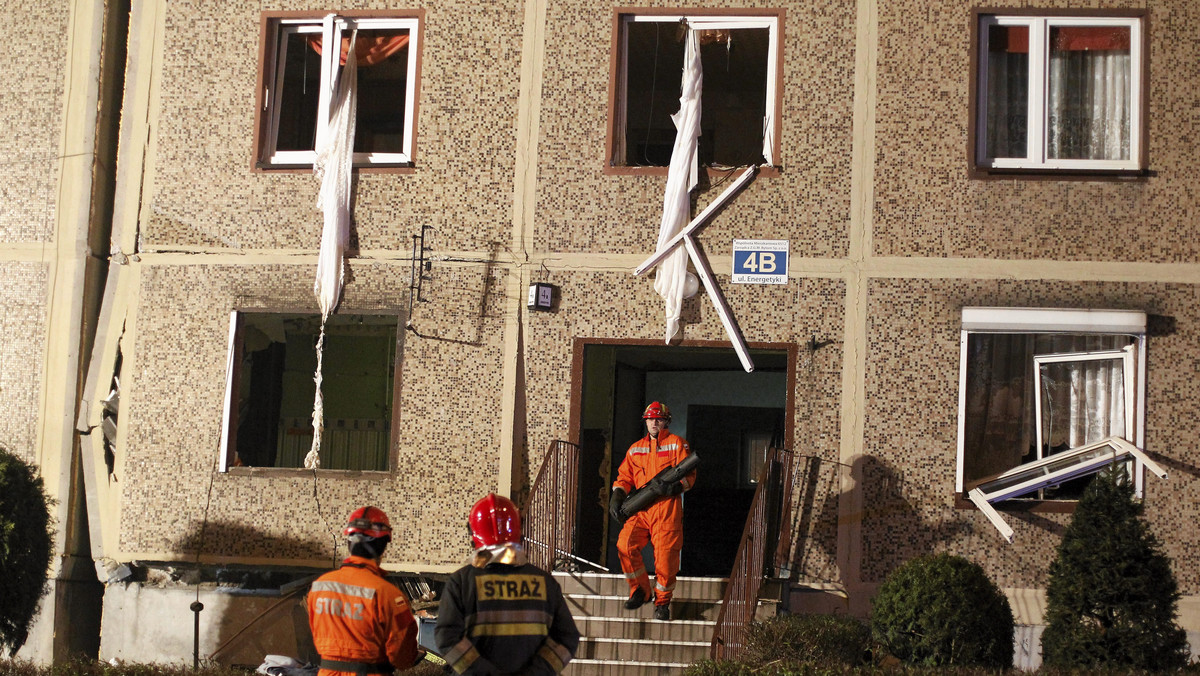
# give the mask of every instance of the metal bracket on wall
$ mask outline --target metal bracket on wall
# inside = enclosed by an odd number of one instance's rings
[[[429,249],[425,244],[425,234],[432,226],[422,225],[420,233],[412,235],[413,243],[410,277],[410,295],[407,321],[411,328],[411,318],[414,301],[426,302],[422,295],[423,282],[426,277],[426,273],[431,270],[432,264],[431,260],[426,260],[425,255]]]

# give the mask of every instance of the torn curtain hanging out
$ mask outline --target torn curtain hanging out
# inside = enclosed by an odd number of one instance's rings
[[[306,470],[320,467],[319,451],[323,426],[322,365],[326,320],[336,307],[342,290],[344,271],[343,256],[349,239],[352,167],[357,101],[357,59],[347,59],[335,81],[334,98],[329,108],[328,119],[318,126],[314,172],[321,183],[316,207],[323,212],[323,228],[314,289],[322,315],[320,331],[316,347],[315,396],[312,418],[313,438],[311,449],[303,461]],[[328,41],[333,34],[334,15],[325,17],[323,34]],[[356,28],[351,35],[347,52],[354,53],[357,32]]]
[[[689,29],[686,35],[680,109],[671,117],[677,130],[669,166],[657,248],[663,248],[690,220],[690,191],[696,186],[698,176],[697,149],[700,132],[701,94],[703,77],[697,31]],[[678,330],[687,272],[688,255],[682,247],[677,247],[659,264],[654,286],[655,291],[664,299],[666,320],[665,341],[669,343]]]

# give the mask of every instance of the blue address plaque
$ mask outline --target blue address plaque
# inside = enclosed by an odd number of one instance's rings
[[[789,240],[735,240],[733,242],[733,255],[732,282],[737,283],[764,284],[786,284],[788,280],[788,266]]]

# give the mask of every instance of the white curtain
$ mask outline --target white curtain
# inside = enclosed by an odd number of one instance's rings
[[[1129,159],[1131,128],[1131,59],[1128,51],[1112,50],[1052,50],[1050,56],[1048,91],[1048,157],[1058,159]]]
[[[657,247],[661,248],[690,221],[690,191],[696,186],[698,177],[697,148],[700,129],[701,93],[703,77],[697,33],[689,28],[686,38],[680,104],[680,109],[671,117],[677,130],[669,166]],[[658,266],[654,289],[664,299],[666,321],[665,342],[669,342],[679,329],[679,321],[687,274],[687,254],[683,246],[678,246]]]
[[[323,426],[322,361],[326,320],[338,304],[344,277],[344,254],[349,238],[353,154],[357,100],[357,60],[355,56],[356,28],[351,34],[347,61],[337,78],[328,119],[318,126],[318,140],[313,170],[321,184],[316,206],[323,212],[323,227],[314,290],[322,315],[320,331],[316,347],[315,395],[312,422],[314,431],[312,445],[304,461],[305,468],[314,469],[320,466],[319,451]],[[324,35],[328,45],[333,32],[333,15],[326,17]],[[332,54],[333,69],[337,68],[338,50],[330,48],[327,53]]]

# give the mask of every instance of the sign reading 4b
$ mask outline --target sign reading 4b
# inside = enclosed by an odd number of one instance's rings
[[[789,240],[733,240],[733,258],[732,279],[733,283],[786,284],[788,279],[788,260]]]

